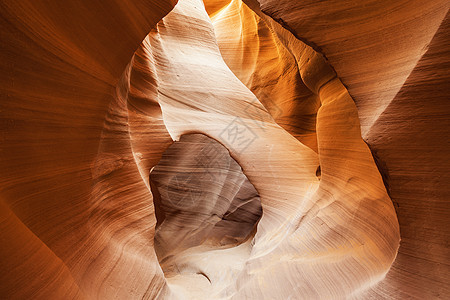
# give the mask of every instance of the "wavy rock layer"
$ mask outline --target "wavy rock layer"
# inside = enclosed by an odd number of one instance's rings
[[[205,293],[218,298],[286,298],[301,295],[305,297],[341,297],[355,293],[380,280],[388,270],[395,256],[399,240],[396,216],[370,152],[360,136],[356,107],[342,84],[320,55],[291,36],[286,36],[286,43],[298,50],[297,63],[299,72],[305,85],[322,102],[317,114],[317,128],[318,154],[297,140],[275,123],[272,117],[249,90],[235,76],[223,61],[217,45],[211,22],[200,1],[186,0],[179,3],[147,37],[123,79],[130,86],[121,85],[117,101],[111,106],[110,123],[105,129],[103,141],[117,140],[118,126],[130,125],[130,135],[134,141],[143,140],[140,128],[147,124],[147,135],[152,133],[151,105],[156,99],[160,106],[164,123],[173,140],[178,140],[181,135],[194,132],[204,133],[226,146],[260,195],[263,212],[253,239],[246,250],[232,249],[249,253],[247,258],[242,261],[242,254],[228,253],[238,265],[232,265],[231,275],[226,275],[231,281],[221,279],[220,275],[230,258],[220,265],[203,264],[189,270],[183,281],[169,282],[169,290],[179,295],[195,298],[200,296],[192,286],[204,286],[206,281],[197,274],[205,274],[209,278],[211,291]],[[140,112],[139,119],[125,121],[112,114],[125,109],[128,90],[132,95],[133,108]],[[141,86],[142,81],[147,83],[146,93],[135,101],[134,86]],[[141,159],[137,167],[145,169],[142,161],[151,161],[155,153],[139,151]],[[114,178],[103,178],[100,183],[109,187]],[[320,183],[315,175],[320,162],[322,175]],[[113,195],[115,202],[123,202],[121,195]],[[152,145],[152,151],[160,153],[156,145]],[[138,143],[130,149],[136,154]],[[107,206],[103,198],[99,205]],[[288,278],[296,278],[295,283]]]
[[[1,201],[0,294],[3,298],[32,299],[151,299],[155,298],[228,299],[398,298],[410,297],[447,297],[448,223],[447,185],[448,145],[442,142],[448,135],[448,56],[448,22],[443,23],[425,55],[414,68],[449,8],[441,0],[424,4],[365,2],[356,6],[282,1],[245,1],[206,1],[206,11],[201,0],[181,0],[169,14],[174,4],[164,1],[89,3],[1,2],[2,40],[7,41],[1,48],[1,162],[0,197]],[[232,185],[234,179],[247,177],[245,188],[253,199],[252,212],[258,211],[256,191],[263,211],[255,231],[249,232],[260,213],[239,212],[246,229],[238,232],[230,225],[213,227],[207,235],[199,220],[230,209],[236,198],[221,192],[226,200],[214,202],[214,196],[204,197],[196,218],[185,218],[166,202],[189,193],[179,192],[170,197],[171,185],[164,180],[171,161],[164,152],[173,143],[192,133],[201,133],[215,140],[214,145],[231,162],[223,186]],[[397,209],[404,243],[395,262],[400,238],[397,217],[378,170],[382,171]],[[191,162],[202,142],[197,141],[187,153]],[[361,137],[360,118],[364,135],[376,155],[377,169],[371,151]],[[300,37],[326,55],[339,77],[324,57],[296,37]],[[379,17],[385,10],[391,11],[391,19]],[[179,228],[176,241],[169,232]],[[228,233],[236,240],[223,239]]]
[[[428,52],[423,56],[410,75],[402,88],[380,117],[367,135],[367,141],[387,172],[390,194],[395,203],[401,229],[402,241],[397,259],[387,277],[368,296],[384,298],[402,298],[445,299],[450,295],[450,289],[447,282],[450,277],[449,256],[449,246],[450,230],[448,218],[450,211],[449,199],[450,191],[450,176],[449,169],[450,155],[449,151],[450,103],[447,98],[450,93],[450,72],[450,49],[448,41],[450,28],[448,16],[440,27],[430,44]]]
[[[364,136],[398,92],[420,58],[426,51],[430,42],[449,9],[449,2],[444,0],[426,1],[411,1],[365,0],[356,2],[350,1],[331,1],[249,0],[243,1],[257,7],[307,43],[325,55],[337,72],[351,94],[357,105]]]
[[[304,144],[317,151],[316,122],[317,111],[320,106],[320,100],[317,94],[317,87],[308,86],[308,75],[303,71],[311,58],[318,58],[320,67],[329,68],[323,72],[321,80],[326,80],[335,76],[333,72],[314,51],[296,39],[279,25],[258,11],[258,15],[240,1],[232,1],[211,16],[216,36],[222,56],[229,67],[233,72],[255,95],[268,110],[277,123]]]
[[[389,298],[439,298],[450,293],[444,278],[449,278],[448,257],[448,246],[445,241],[450,235],[445,217],[450,211],[446,200],[450,192],[444,168],[448,168],[449,155],[445,144],[441,139],[448,136],[449,120],[448,93],[448,60],[443,57],[449,57],[448,34],[448,18],[445,19],[430,44],[418,38],[408,49],[424,47],[428,50],[411,73],[398,95],[392,99],[393,104],[385,109],[371,130],[366,129],[365,139],[371,148],[397,210],[403,238],[398,258],[387,278],[364,297]],[[287,99],[292,99],[290,106],[297,100],[288,91],[294,87],[289,78],[289,71],[283,67],[273,69],[265,57],[276,57],[278,62],[273,64],[279,67],[283,64],[276,52],[281,53],[280,48],[273,46],[270,36],[281,31],[278,26],[259,10],[254,1],[244,1],[263,19],[271,23],[272,33],[268,34],[264,24],[238,1],[227,1],[218,8],[216,2],[205,2],[212,18],[223,57],[233,71],[263,102],[268,100],[270,110],[277,117],[286,112],[292,113],[292,109],[283,109]],[[399,15],[409,15],[407,4],[401,4],[402,8],[391,13],[398,16],[389,22],[398,24],[389,28],[388,38],[402,38],[401,43],[409,43],[401,24],[413,21],[423,31],[411,34],[428,35],[427,39],[434,35],[433,21],[439,23],[440,17],[447,9],[444,4],[437,1],[427,5],[436,7],[435,15],[425,14],[416,20],[408,21]],[[388,97],[369,104],[367,95],[357,96],[352,92],[359,108],[359,116],[363,123],[367,123],[373,114],[384,110],[384,104],[391,101]],[[415,52],[403,48],[389,49],[389,53],[383,55],[385,60],[392,60],[387,64],[378,64],[386,72],[407,66],[395,63],[392,51],[402,51],[403,59],[410,59]],[[386,25],[383,18],[375,20],[371,11],[364,12],[362,7],[355,7],[358,11],[357,22],[367,22],[366,26],[377,26],[380,30]],[[346,37],[352,39],[357,28],[349,25],[357,20],[348,18],[345,23],[333,18],[327,26],[336,22]],[[373,37],[363,46],[384,53],[389,46]],[[320,11],[322,15],[343,8],[336,5],[329,9],[319,8],[322,4],[317,3],[306,8],[302,12]],[[343,65],[339,62],[341,68],[354,68],[353,72],[360,74],[354,80],[364,79],[366,68],[356,68],[353,64]],[[277,118],[277,122],[302,141],[306,141],[281,118]],[[254,57],[248,54],[251,44],[247,39],[260,46]],[[291,15],[293,7],[302,6],[303,2],[291,5],[279,15]],[[358,56],[354,57],[346,53],[344,48],[340,48],[341,55],[354,60],[365,58]],[[258,77],[259,72],[266,77],[275,77],[273,81],[262,82]],[[319,35],[320,27],[309,34],[318,34],[313,38],[324,39],[327,35]],[[395,86],[378,84],[378,89],[387,91]],[[357,85],[344,79],[351,91]],[[307,22],[309,27],[317,26],[316,19]],[[295,124],[303,124],[303,118],[297,117]],[[352,43],[347,47],[356,49],[359,45]],[[238,26],[231,31],[229,23],[233,23]],[[364,101],[368,106],[367,110],[360,107]],[[318,44],[323,51],[325,44]],[[270,109],[276,103],[276,110]],[[348,11],[342,18],[352,13]],[[329,39],[330,46],[335,42]],[[339,75],[346,73],[341,69]],[[277,91],[277,85],[283,87]],[[377,97],[383,97],[381,92]]]
[[[100,4],[89,1],[4,1],[0,2],[1,20],[1,109],[0,166],[1,232],[0,255],[1,259],[0,298],[38,299],[105,298],[104,299],[141,297],[149,290],[148,296],[157,295],[160,285],[150,286],[151,279],[137,280],[152,271],[141,272],[139,263],[126,265],[129,272],[118,274],[114,267],[121,254],[125,255],[127,239],[113,238],[97,224],[89,225],[92,206],[89,200],[92,193],[102,194],[108,191],[92,191],[93,178],[101,174],[91,172],[91,165],[97,155],[105,115],[119,79],[135,50],[148,33],[175,4],[169,1],[107,1]],[[119,153],[108,157],[103,173],[117,165],[129,163]],[[120,231],[127,226],[118,215],[114,223],[107,228],[114,233]],[[146,231],[145,236],[147,248],[151,248],[152,240]],[[116,186],[115,192],[120,192],[120,186]]]

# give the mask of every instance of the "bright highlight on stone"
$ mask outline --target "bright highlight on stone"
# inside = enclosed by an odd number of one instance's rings
[[[450,172],[449,132],[450,120],[449,84],[448,1],[386,1],[200,0],[16,1],[0,2],[2,46],[0,50],[1,80],[0,129],[0,299],[445,299],[450,297],[448,256]]]

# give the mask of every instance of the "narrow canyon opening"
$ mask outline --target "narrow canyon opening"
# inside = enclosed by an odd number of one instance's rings
[[[202,256],[208,252],[229,249],[240,245],[250,240],[256,231],[256,226],[262,214],[260,198],[255,188],[242,171],[241,167],[230,155],[227,149],[217,141],[202,134],[188,134],[181,136],[179,141],[175,142],[164,152],[160,161],[150,172],[150,183],[154,200],[157,222],[155,236],[155,249],[160,264],[167,278],[179,273],[202,276],[211,281],[204,263],[192,260],[186,265],[182,258],[196,253]],[[219,256],[205,256],[214,260]],[[221,268],[227,268],[226,263],[222,263]]]

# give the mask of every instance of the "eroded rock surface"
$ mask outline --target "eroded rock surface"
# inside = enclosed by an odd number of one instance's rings
[[[415,2],[363,1],[358,3],[252,0],[243,1],[181,0],[176,4],[172,1],[45,2],[3,1],[0,5],[2,17],[1,80],[1,104],[0,255],[0,297],[18,299],[236,299],[447,298],[450,292],[446,284],[450,275],[448,264],[448,175],[448,100],[448,3],[443,1]],[[403,239],[398,253],[401,232]]]

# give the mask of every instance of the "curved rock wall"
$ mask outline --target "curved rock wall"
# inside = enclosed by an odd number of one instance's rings
[[[444,0],[426,1],[411,1],[405,0],[392,2],[387,0],[335,1],[246,0],[282,25],[308,44],[325,55],[338,74],[357,104],[364,137],[373,124],[399,91],[418,61],[428,48],[430,42],[449,9],[449,2]]]
[[[100,235],[88,223],[91,206],[89,202],[95,175],[90,171],[97,154],[106,112],[120,77],[140,43],[160,19],[173,8],[175,1],[104,1],[100,3],[88,1],[2,1],[0,5],[1,21],[1,42],[0,164],[1,234],[0,253],[0,292],[1,298],[30,299],[110,298],[144,294],[149,287],[149,281],[136,281],[121,273],[122,282],[110,283],[108,279],[115,258],[121,255],[122,247],[115,247],[114,251],[92,243],[101,240]],[[96,254],[102,251],[110,258],[108,263],[97,260]],[[131,278],[136,278],[137,269],[129,266]],[[124,228],[119,220],[115,230]],[[92,274],[83,273],[86,268],[91,268]],[[108,243],[111,239],[107,236],[101,243]],[[153,294],[159,289],[152,286]]]
[[[333,4],[278,1],[205,1],[206,11],[201,0],[180,0],[178,4],[162,1],[49,3],[4,1],[0,4],[2,17],[1,80],[1,198],[0,295],[5,298],[36,299],[232,298],[236,299],[387,298],[446,298],[450,293],[445,283],[448,278],[448,180],[445,171],[448,165],[448,119],[448,24],[446,20],[432,38],[449,8],[443,1],[396,3],[374,2]],[[174,254],[178,268],[168,277],[153,248],[157,219],[149,174],[172,142],[189,133],[203,133],[225,146],[259,194],[263,215],[251,237],[228,249],[196,247]],[[395,263],[400,238],[397,215],[403,240]],[[361,137],[360,120],[364,137],[372,152]]]

